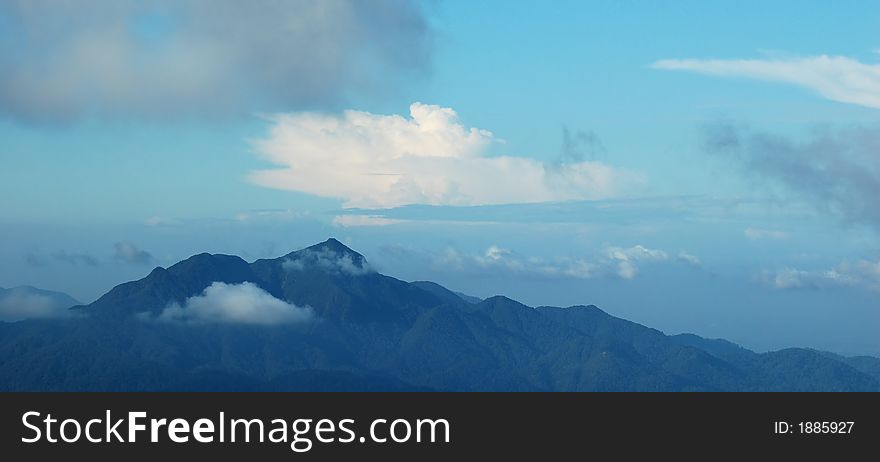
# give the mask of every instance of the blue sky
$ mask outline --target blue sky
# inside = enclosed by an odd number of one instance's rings
[[[3,2],[0,11],[0,137],[0,263],[0,287],[31,284],[91,301],[113,286],[202,251],[240,254],[247,259],[277,256],[335,235],[350,244],[384,272],[406,280],[431,279],[479,296],[503,293],[531,304],[597,304],[608,312],[673,333],[686,331],[730,339],[756,349],[808,346],[843,352],[880,354],[876,330],[880,325],[880,210],[873,200],[880,191],[880,40],[877,2],[425,2],[297,2],[255,9],[239,3],[160,2],[150,5],[92,0],[80,3],[76,15],[51,2]]]

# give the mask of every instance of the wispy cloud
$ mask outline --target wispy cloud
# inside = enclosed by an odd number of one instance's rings
[[[751,227],[749,227],[744,230],[744,234],[749,240],[785,240],[789,238],[789,234],[785,231],[764,229]]]
[[[403,223],[405,222],[405,220],[393,219],[375,215],[338,215],[331,221],[334,226],[349,228],[352,227],[363,227],[386,226]]]
[[[60,250],[51,254],[51,258],[57,261],[62,262],[76,266],[81,265],[90,266],[94,267],[99,266],[99,261],[94,257],[86,253],[70,252],[64,250]]]
[[[340,116],[311,113],[280,114],[270,117],[273,125],[268,136],[254,144],[258,154],[280,168],[251,172],[250,179],[255,183],[272,188],[299,191],[323,197],[343,199],[345,208],[384,208],[412,204],[449,205],[473,205],[539,202],[606,198],[620,194],[639,182],[639,177],[596,161],[566,161],[546,165],[528,157],[488,156],[485,148],[495,140],[489,131],[462,126],[453,109],[418,103],[410,106],[410,117],[371,114],[367,112],[347,111]]]
[[[821,55],[817,56],[794,58],[760,59],[670,59],[657,61],[652,64],[654,69],[689,71],[709,75],[725,77],[739,77],[786,83],[810,89],[831,100],[874,108],[880,108],[880,64],[865,64],[849,57]]]
[[[158,321],[189,324],[234,324],[267,326],[309,323],[314,317],[314,311],[309,307],[299,307],[274,297],[253,283],[229,284],[215,281],[199,295],[188,298],[183,305],[173,304],[166,307],[158,317]]]
[[[65,121],[84,116],[177,117],[191,115],[242,113],[293,107],[320,107],[334,104],[356,90],[363,93],[387,89],[391,83],[426,68],[431,56],[431,31],[418,2],[406,0],[331,0],[318,2],[307,0],[242,2],[233,0],[191,1],[82,0],[75,2],[33,0],[0,2],[0,17],[5,17],[4,39],[0,43],[0,112],[28,121]]]

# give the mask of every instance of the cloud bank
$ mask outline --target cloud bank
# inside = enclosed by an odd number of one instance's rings
[[[183,305],[173,304],[166,307],[158,317],[160,321],[190,324],[233,324],[266,326],[300,324],[313,320],[314,314],[310,307],[299,307],[276,298],[253,283],[229,284],[215,281],[199,295],[188,298]]]
[[[397,73],[423,69],[430,60],[431,31],[417,1],[403,0],[328,0],[318,1],[304,0],[243,2],[232,0],[83,1],[14,0],[0,2],[0,106],[1,113],[26,121],[67,121],[87,115],[108,116],[166,117],[190,114],[210,115],[269,110],[322,107],[343,100],[348,93],[387,89]]]
[[[710,59],[675,59],[661,60],[651,64],[654,69],[688,71],[715,76],[748,78],[792,84],[812,90],[830,100],[880,109],[880,64],[866,64],[847,57],[821,55],[809,57],[776,59],[736,59],[732,60]]]
[[[630,247],[609,247],[599,254],[585,257],[574,257],[569,255],[549,257],[525,256],[497,245],[491,245],[482,253],[477,254],[464,252],[452,248],[448,248],[438,253],[431,253],[398,247],[385,247],[386,253],[399,258],[411,259],[415,258],[425,261],[436,270],[457,272],[507,275],[548,278],[583,279],[608,278],[631,280],[637,276],[644,265],[660,263],[676,263],[694,267],[701,267],[700,259],[684,250],[674,257],[664,251],[637,245]]]
[[[267,137],[254,143],[257,154],[280,168],[251,172],[250,180],[268,188],[299,191],[323,197],[342,199],[345,208],[386,208],[412,204],[473,206],[478,205],[598,199],[615,196],[637,181],[637,177],[596,161],[567,161],[546,165],[531,158],[506,156],[488,157],[485,149],[495,140],[491,132],[462,125],[453,109],[419,103],[410,105],[410,118],[394,115],[380,115],[357,111],[346,111],[339,116],[310,113],[279,114],[271,117],[272,126]]]
[[[777,271],[763,270],[758,277],[758,281],[777,289],[824,289],[836,287],[855,287],[880,292],[880,261],[858,260],[853,262],[844,261],[832,268],[820,271],[810,271],[792,268],[788,267]]]

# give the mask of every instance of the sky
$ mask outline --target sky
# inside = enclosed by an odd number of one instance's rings
[[[86,303],[115,286],[200,252],[236,254],[248,260],[282,255],[335,236],[366,256],[373,268],[405,280],[429,279],[480,298],[502,293],[532,306],[594,304],[611,313],[673,334],[684,332],[728,339],[760,351],[803,345],[847,354],[880,354],[880,112],[880,6],[877,2],[641,1],[598,2],[345,0],[268,2],[1,0],[0,19],[0,287],[27,285],[65,292]]]

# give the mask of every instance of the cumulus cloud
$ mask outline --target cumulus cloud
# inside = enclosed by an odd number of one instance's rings
[[[749,227],[744,230],[744,235],[751,240],[785,240],[789,238],[789,234],[785,231],[773,230]]]
[[[25,121],[67,121],[83,115],[161,117],[191,114],[223,114],[287,108],[312,108],[335,104],[350,93],[389,89],[396,76],[424,69],[430,60],[431,31],[418,2],[407,0],[329,0],[319,1],[305,0],[244,2],[233,0],[82,1],[16,0],[0,2],[0,69],[0,111]]]
[[[800,140],[764,132],[757,132],[730,124],[723,123],[707,127],[704,134],[706,148],[711,152],[732,159],[750,175],[770,185],[781,186],[796,197],[805,200],[821,210],[838,216],[847,222],[867,224],[880,228],[880,159],[880,129],[860,127],[835,130],[831,129],[817,130],[804,140]]]
[[[599,254],[580,257],[574,257],[569,255],[550,257],[526,256],[497,245],[490,245],[483,253],[463,252],[453,248],[447,248],[440,252],[433,253],[398,247],[387,247],[382,249],[388,254],[397,258],[411,259],[415,258],[425,261],[436,270],[472,273],[489,273],[506,274],[530,277],[584,279],[605,278],[633,279],[637,276],[642,266],[646,264],[669,262],[684,264],[691,266],[699,266],[700,262],[697,257],[683,251],[674,260],[667,252],[638,245],[630,247],[609,247]]]
[[[856,287],[880,292],[880,261],[860,260],[852,262],[845,260],[834,267],[826,270],[810,271],[792,268],[788,267],[777,271],[764,270],[758,276],[759,281],[778,289],[820,289],[836,287]]]
[[[531,158],[505,156],[489,157],[485,152],[494,139],[492,132],[462,125],[453,109],[418,103],[410,105],[410,118],[394,115],[380,115],[357,111],[346,111],[339,116],[313,113],[293,113],[270,116],[272,125],[267,137],[255,143],[255,152],[280,168],[251,172],[250,180],[265,187],[303,192],[323,197],[343,199],[343,207],[384,208],[412,204],[447,205],[476,205],[598,199],[614,196],[638,181],[639,176],[618,170],[597,161],[566,161],[546,165]]]
[[[338,253],[326,248],[322,248],[318,250],[307,249],[297,252],[297,254],[286,260],[282,263],[282,267],[289,271],[303,271],[307,269],[314,268],[333,274],[342,274],[352,276],[359,276],[375,272],[369,264],[362,258],[356,260],[351,254],[345,253]]]
[[[299,307],[274,297],[253,283],[229,284],[214,281],[202,294],[188,298],[183,305],[172,304],[165,308],[158,317],[159,321],[192,324],[235,324],[269,326],[307,323],[313,319],[314,313],[310,307]]]
[[[0,321],[13,322],[28,319],[64,318],[72,316],[69,308],[78,303],[70,298],[48,292],[40,291],[27,287],[18,287],[11,289],[0,289]]]
[[[880,109],[880,65],[863,63],[848,57],[820,55],[809,57],[769,59],[677,59],[661,60],[651,64],[655,69],[688,71],[715,76],[748,78],[786,83],[809,89],[830,100]]]
[[[133,264],[149,264],[155,261],[153,255],[146,251],[140,249],[130,242],[117,242],[114,246],[114,257],[120,261]]]

